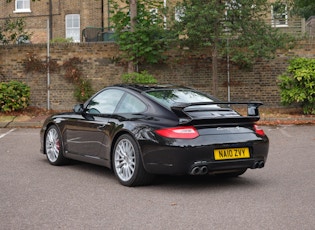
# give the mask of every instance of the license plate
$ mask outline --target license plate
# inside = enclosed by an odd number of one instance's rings
[[[250,158],[249,148],[228,148],[226,149],[215,149],[214,152],[214,159],[217,160],[224,160],[237,159]]]

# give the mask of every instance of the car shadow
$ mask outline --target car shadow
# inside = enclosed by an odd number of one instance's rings
[[[188,175],[178,176],[161,176],[157,176],[154,182],[151,186],[168,187],[174,187],[172,188],[180,187],[183,189],[188,188],[190,191],[192,187],[197,188],[217,188],[222,187],[220,188],[231,187],[248,187],[260,185],[260,181],[252,177],[244,175],[238,177],[228,178],[224,178],[213,175],[199,176],[192,176]]]
[[[243,188],[255,186],[259,186],[265,183],[256,177],[250,175],[250,171],[239,177],[225,178],[220,177],[213,175],[200,176],[182,175],[156,175],[154,179],[151,184],[143,186],[136,187],[137,189],[141,188],[154,189],[175,189],[177,188],[190,190],[193,188],[198,189],[205,188],[209,189],[211,188],[215,189],[222,188],[226,189],[227,187],[234,188],[241,187]],[[71,161],[66,165],[62,166],[72,170],[92,174],[99,177],[104,177],[104,180],[116,180],[117,184],[119,184],[118,180],[115,177],[114,173],[111,169],[101,166],[96,165],[73,160],[69,160]],[[44,163],[49,164],[46,159],[40,160]]]

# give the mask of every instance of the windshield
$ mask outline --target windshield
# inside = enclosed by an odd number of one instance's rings
[[[175,104],[178,103],[186,103],[207,102],[214,102],[214,99],[209,97],[209,96],[200,92],[187,89],[159,89],[161,90],[147,91],[146,93],[147,95],[161,104],[169,108]],[[217,105],[213,105],[211,106],[215,106]]]

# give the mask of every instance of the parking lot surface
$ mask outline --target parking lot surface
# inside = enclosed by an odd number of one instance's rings
[[[286,229],[299,229],[310,230],[315,229],[315,166],[315,126],[265,126],[264,129],[270,139],[270,151],[266,166],[262,169],[248,170],[242,177],[224,180],[215,177],[161,176],[150,186],[131,188],[125,187],[119,184],[110,170],[106,168],[78,162],[73,162],[69,165],[59,167],[51,166],[40,152],[39,135],[39,129],[33,129],[5,128],[0,130],[0,229],[161,229]]]

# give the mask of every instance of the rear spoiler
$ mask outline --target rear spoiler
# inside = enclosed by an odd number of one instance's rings
[[[198,120],[203,120],[204,123],[205,119],[208,124],[229,123],[252,123],[257,121],[260,119],[259,110],[258,108],[264,103],[260,102],[199,102],[197,103],[180,103],[175,105],[171,107],[172,111],[181,119],[181,123],[198,123]],[[230,105],[247,105],[247,116],[237,116],[225,117],[203,118],[199,119],[193,118],[187,114],[188,113],[184,111],[185,108],[193,106],[200,106],[203,105],[226,105],[229,107],[227,108],[223,108],[217,109],[218,112],[219,111],[224,111],[224,109],[230,110]],[[205,111],[204,107],[203,109],[199,109],[193,110],[191,111]],[[217,110],[216,109],[211,109],[208,111],[216,111]]]

